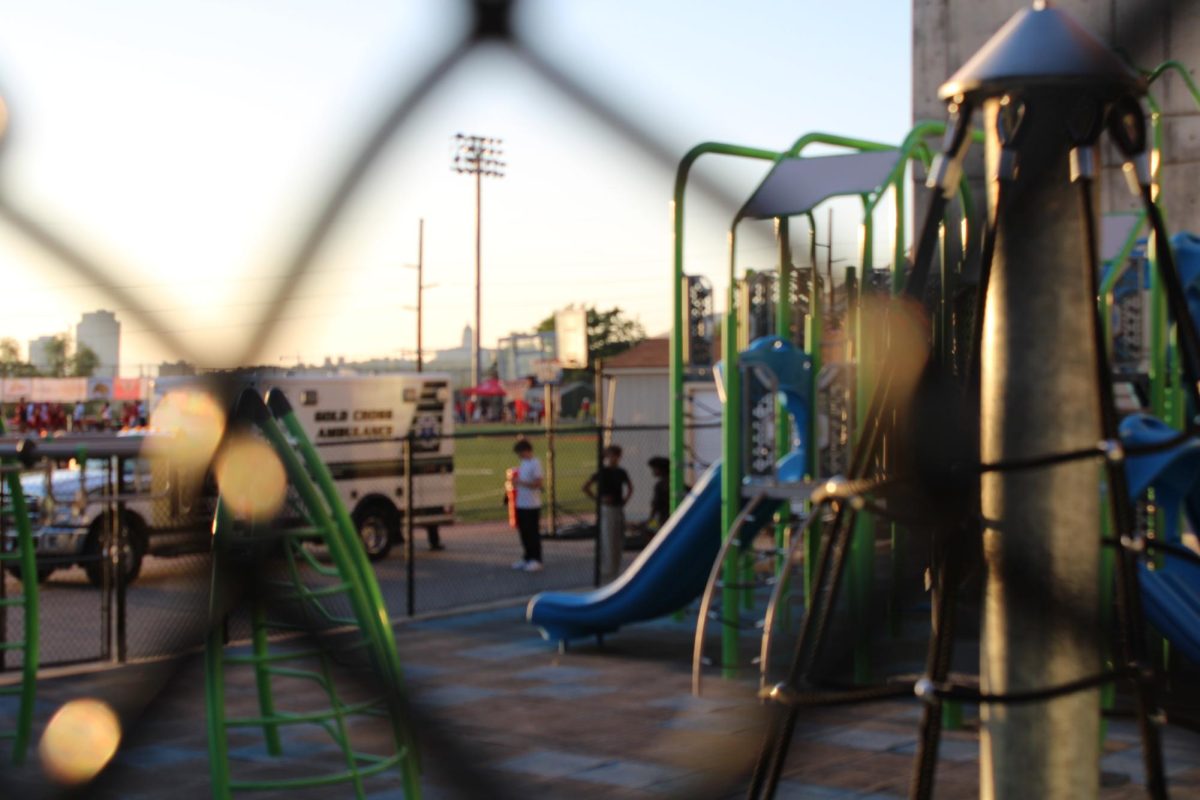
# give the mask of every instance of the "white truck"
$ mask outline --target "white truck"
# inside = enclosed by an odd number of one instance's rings
[[[272,388],[285,392],[300,422],[329,469],[371,559],[382,559],[401,538],[406,506],[405,441],[413,441],[413,526],[426,528],[431,546],[439,544],[438,527],[454,520],[454,419],[449,375],[438,373],[412,373],[389,375],[298,375],[264,372],[238,372],[218,376],[223,404],[229,401],[239,387],[252,386],[264,394]],[[139,457],[124,460],[122,493],[127,546],[124,560],[127,582],[137,577],[144,555],[171,556],[207,551],[215,487],[210,474],[186,474],[168,459]],[[80,465],[29,474],[21,482],[31,507],[41,580],[57,569],[79,563],[94,584],[101,581],[100,554],[107,514],[103,495],[110,482],[105,463],[94,458]],[[206,378],[184,377],[156,380],[151,411],[171,391],[207,391]],[[16,532],[6,519],[4,547],[13,547]]]

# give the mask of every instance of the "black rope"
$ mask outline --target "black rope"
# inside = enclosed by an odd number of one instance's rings
[[[792,689],[783,683],[761,693],[762,698],[789,708],[824,706],[852,705],[895,698],[910,697],[913,691],[913,683],[896,683],[836,691],[800,691]]]
[[[1184,559],[1200,567],[1200,554],[1182,545],[1144,537],[1141,537],[1132,541],[1120,541],[1121,548],[1136,553],[1139,549],[1160,551]]]
[[[804,616],[785,685],[795,687],[802,676],[808,675],[820,652],[844,571],[848,542],[856,515],[852,503],[838,504],[829,536],[821,541],[814,578],[812,606]],[[799,706],[786,706],[785,714],[772,716],[747,793],[750,799],[774,797],[797,720]],[[893,359],[885,359],[881,379],[875,388],[865,421],[863,434],[856,443],[849,473],[850,480],[862,479],[878,456],[885,412],[889,407],[895,368]],[[906,280],[902,297],[919,301],[923,297],[938,239],[938,228],[949,200],[944,187],[938,186],[930,198],[918,241],[913,268]],[[956,122],[949,128],[942,158],[960,162],[969,138],[972,107],[957,108]]]
[[[1108,449],[1103,443],[1091,447],[1027,457],[1010,459],[1001,461],[981,464],[976,468],[980,474],[998,472],[1010,472],[1041,468],[1082,460],[1104,457],[1108,454]]]
[[[1098,237],[1092,194],[1094,159],[1092,148],[1098,140],[1104,117],[1098,102],[1094,118],[1089,124],[1090,129],[1074,140],[1075,178],[1079,189],[1080,211],[1085,229],[1085,257],[1083,266],[1089,287],[1094,355],[1098,394],[1101,435],[1109,442],[1119,441],[1119,420],[1115,405],[1112,371],[1098,303],[1100,258],[1097,245]],[[1135,564],[1123,547],[1116,551],[1116,580],[1120,659],[1122,663],[1146,663],[1145,642],[1140,593]],[[1143,765],[1149,794],[1155,798],[1167,798],[1167,793],[1159,730],[1152,717],[1158,712],[1155,674],[1138,671],[1131,675],[1137,701],[1138,721],[1142,744]],[[1123,541],[1130,538],[1136,523],[1136,515],[1130,495],[1124,464],[1107,458],[1105,465],[1111,508],[1118,537]]]
[[[1029,126],[1025,124],[1027,105],[1010,97],[1003,100],[996,119],[997,135],[1001,145],[1000,161],[998,165],[996,198],[984,235],[963,392],[974,413],[972,419],[979,420],[981,357],[985,313],[1000,220],[1005,212],[1012,182],[1016,176],[1020,142]],[[954,626],[965,536],[949,537],[944,530],[937,532],[933,554],[933,628],[927,655],[927,671],[935,680],[945,680],[951,667],[954,643]],[[915,800],[929,800],[933,795],[942,728],[942,703],[935,699],[923,709],[919,725],[919,734],[909,794]],[[981,523],[972,519],[962,521],[963,526],[974,525],[973,532],[981,536]],[[987,471],[980,466],[978,474]]]
[[[918,681],[914,686],[914,693],[928,702],[934,699],[983,704],[1014,705],[1042,702],[1139,676],[1141,671],[1131,667],[1120,670],[1110,670],[1049,687],[1030,690],[1014,691],[998,694],[982,692],[978,687],[956,682],[938,682],[927,680]]]
[[[976,465],[969,468],[981,473],[1015,471],[1053,466],[1078,460],[1105,458],[1118,462],[1133,457],[1148,455],[1166,451],[1179,447],[1200,434],[1200,427],[1190,427],[1162,441],[1133,445],[1125,444],[1116,438],[1101,442],[1091,447]]]
[[[1200,413],[1200,340],[1187,305],[1185,293],[1176,266],[1166,227],[1160,211],[1152,196],[1150,186],[1141,186],[1141,197],[1154,232],[1157,270],[1164,284],[1170,316],[1176,327],[1176,334],[1181,356],[1181,366],[1184,373],[1186,388],[1192,414]]]

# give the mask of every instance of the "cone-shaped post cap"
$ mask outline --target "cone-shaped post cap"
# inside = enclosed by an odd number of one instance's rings
[[[1144,81],[1112,53],[1110,49],[1068,14],[1043,2],[1036,2],[1033,7],[1020,10],[999,30],[939,89],[939,97],[945,100],[960,95],[976,99],[1003,94],[1021,88],[1046,87],[1078,88],[1105,98],[1128,93],[1144,94]]]

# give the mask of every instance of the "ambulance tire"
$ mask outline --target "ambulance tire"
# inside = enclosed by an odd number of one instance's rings
[[[353,520],[366,554],[371,561],[379,561],[387,556],[398,533],[399,527],[399,516],[396,510],[383,500],[372,500],[368,499],[359,505],[353,515]]]

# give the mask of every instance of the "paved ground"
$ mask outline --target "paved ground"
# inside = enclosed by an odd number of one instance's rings
[[[424,753],[426,797],[649,798],[737,797],[762,734],[765,712],[747,684],[711,680],[702,699],[688,693],[692,620],[635,626],[607,639],[602,649],[589,642],[561,655],[523,622],[521,606],[400,624],[397,643],[408,671]],[[115,763],[89,794],[100,798],[205,797],[209,793],[201,665],[195,660],[171,665],[141,665],[43,682],[38,727],[66,698],[104,696],[122,711],[127,735]],[[904,700],[805,713],[799,728],[778,797],[823,800],[902,797],[906,791],[916,737],[917,702]],[[231,764],[235,775],[258,777],[334,766],[337,754],[319,729],[296,729],[285,735],[282,760],[267,757],[256,729],[250,728],[233,738]],[[1136,734],[1129,723],[1115,722],[1104,750],[1104,799],[1143,797]],[[938,798],[977,796],[977,736],[969,729],[947,734],[938,775]],[[1173,798],[1200,798],[1200,738],[1169,727],[1166,750]],[[257,702],[252,680],[246,673],[230,676],[226,689],[229,713],[254,714]],[[2,796],[50,797],[34,769],[0,772],[0,780],[13,780]],[[369,784],[371,798],[395,800],[402,794],[391,776]],[[313,696],[285,684],[276,687],[282,703]],[[327,788],[306,795],[325,798],[351,796],[344,788]],[[303,792],[276,792],[265,797],[304,797]],[[364,729],[366,748],[372,746],[371,731]]]
[[[545,539],[543,547],[547,570],[537,574],[514,572],[510,566],[520,553],[516,533],[501,523],[477,523],[448,526],[441,531],[446,550],[429,552],[423,531],[418,530],[414,551],[414,612],[421,614],[531,595],[538,591],[587,585],[592,579],[594,541]],[[138,580],[127,589],[127,656],[131,659],[176,654],[199,643],[207,617],[211,561],[207,554],[168,559],[148,557]],[[41,587],[41,662],[53,665],[111,657],[116,645],[104,650],[105,615],[100,592],[88,583],[82,569],[76,567],[55,572]],[[390,614],[396,619],[406,617],[408,609],[407,566],[400,545],[374,567]],[[10,639],[21,635],[22,616],[16,609],[0,609]],[[10,596],[18,592],[21,584],[13,577],[4,575],[5,589]],[[0,671],[15,666],[11,659],[5,665],[0,652]]]

